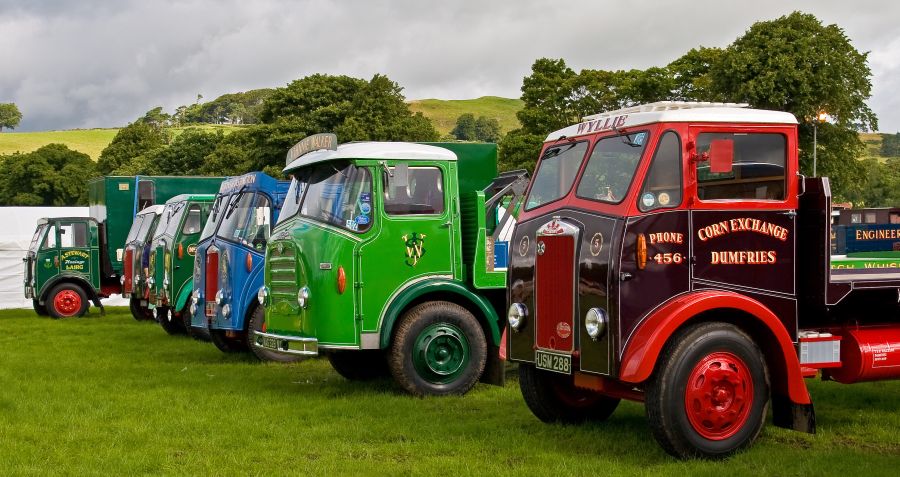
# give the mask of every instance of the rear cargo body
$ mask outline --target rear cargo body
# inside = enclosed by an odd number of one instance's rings
[[[799,178],[796,119],[785,113],[749,109],[727,104],[663,102],[601,114],[549,135],[511,242],[508,281],[508,359],[520,363],[520,383],[527,403],[541,420],[558,420],[596,412],[608,417],[620,398],[646,401],[648,415],[661,445],[676,456],[721,456],[749,444],[759,431],[770,397],[776,425],[811,432],[816,428],[812,402],[802,378],[819,374],[845,383],[900,377],[900,348],[897,343],[900,273],[889,257],[857,257],[867,264],[853,267],[849,257],[831,258],[831,198],[827,178]],[[874,240],[894,233],[870,232]],[[589,393],[579,406],[573,397]]]

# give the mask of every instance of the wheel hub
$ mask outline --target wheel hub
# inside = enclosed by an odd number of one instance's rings
[[[685,404],[687,415],[692,426],[702,437],[712,440],[721,440],[729,438],[739,431],[746,422],[752,409],[753,391],[753,381],[749,369],[741,358],[729,352],[716,352],[708,355],[695,365],[688,380],[685,391]]]
[[[418,337],[414,344],[413,364],[421,377],[431,382],[443,384],[452,381],[466,369],[470,356],[468,342],[463,332],[455,326],[445,323],[428,326]]]
[[[58,313],[63,316],[73,316],[80,311],[82,304],[81,297],[74,290],[63,290],[54,297],[54,306]]]

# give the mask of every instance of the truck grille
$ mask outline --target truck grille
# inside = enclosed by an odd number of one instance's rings
[[[289,242],[280,242],[270,249],[269,261],[270,265],[270,292],[273,296],[284,295],[287,299],[295,300],[298,289],[297,280],[296,256],[294,246]]]
[[[536,342],[538,348],[559,351],[571,352],[574,348],[574,336],[576,332],[574,324],[574,263],[575,243],[574,236],[568,235],[543,236],[539,235],[536,240],[537,251],[535,277],[535,316],[537,333]]]
[[[124,277],[123,292],[127,294],[132,293],[133,287],[133,256],[134,252],[132,248],[129,247],[126,251],[123,263],[123,275]]]

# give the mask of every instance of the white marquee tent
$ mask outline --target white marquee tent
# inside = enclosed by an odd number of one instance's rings
[[[88,207],[0,207],[0,309],[17,308],[32,308],[31,299],[25,299],[23,293],[24,265],[22,260],[30,243],[38,219],[45,217],[88,216]],[[103,300],[104,305],[127,306],[127,301],[116,295],[107,300]]]

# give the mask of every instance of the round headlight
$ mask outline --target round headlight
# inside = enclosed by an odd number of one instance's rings
[[[309,303],[310,291],[308,287],[304,286],[298,292],[298,303],[301,308],[307,308]]]
[[[120,285],[124,285],[125,279],[124,275],[120,277]]]
[[[586,331],[592,340],[596,340],[605,333],[608,322],[608,314],[601,308],[591,308],[586,314],[584,323]]]
[[[139,274],[135,274],[133,280],[135,284],[139,283],[140,281],[140,276]]]
[[[200,299],[200,290],[198,289],[194,289],[191,295],[191,299],[193,304],[196,305],[199,303]]]
[[[258,290],[257,297],[258,301],[260,305],[264,305],[266,304],[266,300],[268,296],[268,292],[267,288],[264,286]]]
[[[155,279],[154,277],[150,277],[147,282],[149,286],[150,285],[152,288],[155,284]]]
[[[198,303],[194,302],[191,304],[190,311],[192,316],[195,315],[196,315],[197,309],[197,304]]]
[[[224,293],[222,289],[218,290],[215,296],[215,300],[217,304],[222,305],[225,303]]]
[[[223,315],[226,319],[230,317],[231,312],[231,308],[230,304],[225,304],[222,308],[222,313]]]
[[[167,273],[164,277],[163,284],[162,284],[164,288],[168,288],[170,283],[170,281],[168,276]]]
[[[513,303],[508,310],[508,322],[513,331],[518,331],[523,325],[528,314],[527,308],[524,304],[518,303]]]

